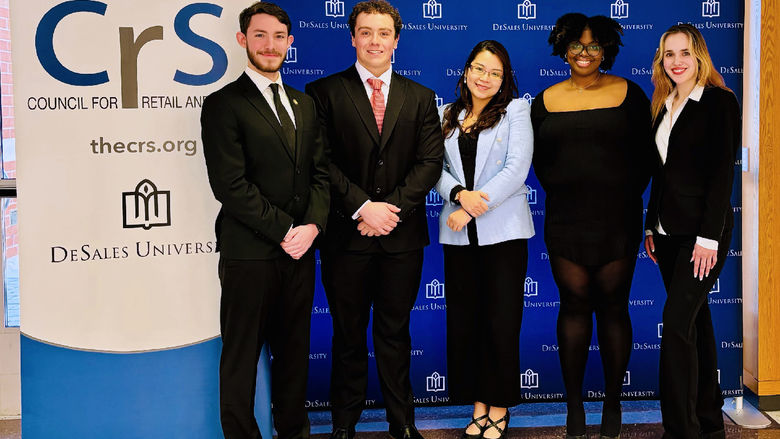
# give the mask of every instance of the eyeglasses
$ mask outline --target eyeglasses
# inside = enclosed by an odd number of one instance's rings
[[[585,50],[587,54],[594,57],[599,55],[602,50],[602,46],[597,44],[593,43],[586,45],[578,41],[573,41],[569,43],[568,48],[569,53],[573,56],[577,56]]]
[[[488,71],[483,67],[479,65],[471,64],[469,67],[470,71],[479,77],[483,77],[486,73],[490,80],[495,80],[499,81],[503,79],[503,74],[501,71],[495,70]]]

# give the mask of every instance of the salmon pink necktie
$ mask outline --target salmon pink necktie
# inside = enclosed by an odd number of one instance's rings
[[[369,78],[367,80],[373,90],[371,97],[371,103],[380,136],[381,135],[384,115],[385,111],[384,95],[382,94],[381,89],[383,81],[379,79]]]

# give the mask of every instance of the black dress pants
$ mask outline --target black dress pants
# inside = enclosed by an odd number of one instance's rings
[[[375,240],[368,250],[358,252],[338,251],[321,252],[323,281],[333,322],[331,393],[333,428],[354,428],[365,406],[368,367],[367,328],[373,304],[373,340],[380,387],[385,401],[387,421],[393,426],[401,426],[414,423],[413,395],[409,375],[411,348],[411,339],[409,331],[410,313],[417,297],[422,273],[423,249],[397,253],[389,253],[383,250]]]
[[[528,259],[527,240],[518,239],[485,246],[470,245],[464,246],[444,245],[444,260],[447,312],[447,370],[449,378],[449,393],[451,401],[460,404],[471,404],[479,402],[498,407],[511,407],[519,403],[521,398],[519,352],[519,339],[524,301],[524,285]]]
[[[273,358],[271,364],[271,396],[273,420],[279,439],[296,439],[309,437],[309,425],[305,404],[305,393],[308,374],[308,364],[311,312],[314,288],[315,259],[313,248],[297,261],[286,255],[271,260],[237,260],[220,258],[219,273],[222,288],[220,322],[223,345],[220,362],[220,403],[221,421],[225,439],[259,439],[261,435],[254,416],[254,407],[257,365],[263,344],[267,341]]]
[[[723,419],[721,411],[723,400],[717,378],[717,353],[711,316],[707,298],[724,265],[732,232],[726,231],[719,241],[716,265],[702,281],[693,277],[693,264],[690,260],[696,239],[695,235],[682,237],[654,235],[655,253],[667,293],[663,314],[663,331],[660,354],[659,384],[661,407],[665,438],[683,439],[703,437],[710,438],[725,438]]]

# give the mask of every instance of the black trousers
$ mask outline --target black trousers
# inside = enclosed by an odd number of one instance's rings
[[[528,259],[527,240],[518,239],[485,246],[468,245],[464,246],[444,245],[444,261],[447,311],[447,371],[449,378],[449,393],[451,401],[461,404],[472,404],[477,401],[495,407],[510,407],[519,403],[521,392],[520,384],[519,339],[524,301],[524,285]]]
[[[221,421],[225,439],[257,439],[261,437],[254,415],[254,406],[257,366],[263,344],[267,341],[273,358],[271,364],[271,399],[273,407],[273,422],[280,439],[305,438],[309,436],[309,424],[305,404],[305,393],[308,374],[308,364],[311,312],[314,288],[315,268],[314,249],[297,261],[285,256],[268,260],[235,260],[220,258],[219,273],[222,288],[220,322],[223,345],[220,362],[220,403]]]
[[[323,281],[333,322],[331,390],[333,428],[354,428],[365,405],[368,366],[367,331],[371,311],[373,305],[373,340],[380,387],[385,401],[387,419],[391,426],[400,426],[414,423],[413,395],[409,375],[411,348],[411,339],[409,331],[410,313],[417,297],[422,273],[423,249],[399,253],[387,253],[375,242],[368,250],[359,252],[321,252]]]
[[[724,425],[721,411],[723,400],[717,377],[717,352],[711,316],[707,298],[724,265],[732,233],[728,231],[720,238],[716,264],[708,276],[701,281],[693,277],[693,265],[690,261],[696,237],[692,236],[679,237],[654,235],[655,253],[667,293],[667,298],[663,312],[663,331],[660,354],[659,384],[661,407],[665,438],[725,438]]]

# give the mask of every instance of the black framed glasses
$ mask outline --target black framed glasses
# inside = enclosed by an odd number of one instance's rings
[[[569,43],[568,48],[569,53],[573,56],[577,56],[585,50],[587,54],[594,57],[600,55],[603,49],[599,44],[593,43],[586,45],[578,41],[573,41]]]

